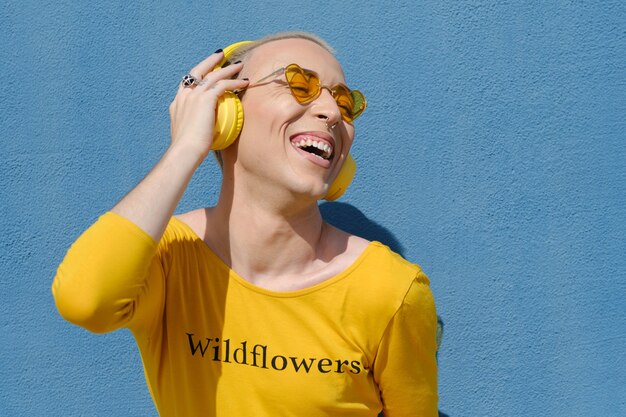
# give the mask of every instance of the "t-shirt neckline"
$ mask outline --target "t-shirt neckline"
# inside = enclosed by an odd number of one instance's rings
[[[270,290],[256,285],[248,281],[242,277],[222,260],[194,230],[189,225],[173,216],[171,217],[186,230],[192,236],[197,240],[207,254],[216,261],[219,266],[227,271],[230,278],[240,285],[255,292],[273,297],[282,298],[289,298],[302,296],[315,292],[332,285],[342,280],[351,274],[366,258],[371,251],[376,247],[382,245],[377,241],[370,241],[365,248],[347,268],[335,275],[323,281],[310,286],[296,290],[286,291],[280,291]]]

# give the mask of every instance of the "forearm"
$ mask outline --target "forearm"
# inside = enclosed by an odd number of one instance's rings
[[[202,161],[203,157],[187,148],[180,146],[178,147],[170,147],[152,170],[142,181],[111,209],[111,211],[133,222],[158,242],[164,231],[195,171]]]

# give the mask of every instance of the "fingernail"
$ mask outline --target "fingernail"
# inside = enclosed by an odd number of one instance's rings
[[[235,64],[232,65],[238,64],[242,62],[243,61],[239,60],[233,63]]]
[[[221,52],[224,51],[220,48],[221,49],[216,50],[214,53],[216,54]]]
[[[242,80],[249,81],[249,78],[242,78]]]

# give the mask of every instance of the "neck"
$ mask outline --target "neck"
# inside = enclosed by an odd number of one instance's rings
[[[223,186],[218,204],[209,213],[213,250],[234,270],[254,283],[264,280],[278,280],[282,278],[306,275],[322,268],[328,261],[323,242],[327,232],[316,201],[311,199],[306,202],[294,196],[268,199],[260,197],[253,192],[235,191],[233,187]]]

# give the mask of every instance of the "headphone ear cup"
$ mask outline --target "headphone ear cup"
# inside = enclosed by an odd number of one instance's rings
[[[214,136],[211,150],[223,150],[232,144],[238,137],[243,126],[243,108],[238,96],[234,93],[227,91],[218,100],[215,117]],[[225,47],[223,51],[224,56],[222,60],[216,67],[214,71],[222,68],[231,55],[239,48],[248,44],[252,43],[252,41],[241,41]]]
[[[218,100],[215,119],[214,136],[211,150],[221,150],[226,148],[232,144],[238,137],[243,126],[244,117],[242,104],[237,95],[231,92],[227,91]]]
[[[338,175],[330,186],[324,200],[333,201],[342,196],[349,186],[353,179],[356,171],[356,163],[352,156],[348,154]]]

